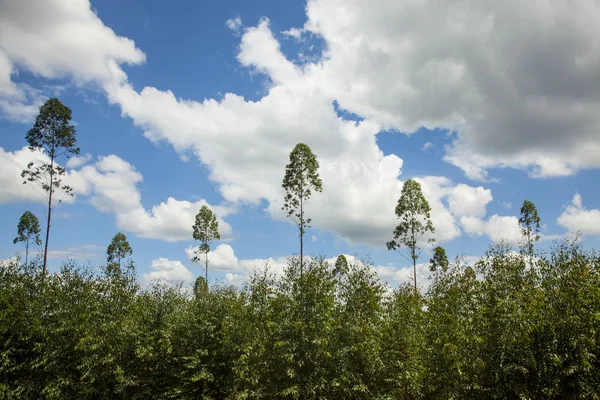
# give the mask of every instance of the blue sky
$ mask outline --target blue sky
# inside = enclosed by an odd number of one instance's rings
[[[203,203],[214,207],[221,222],[223,240],[213,244],[210,279],[240,284],[252,268],[270,257],[279,269],[285,257],[298,252],[296,230],[281,212],[281,179],[294,143],[309,143],[321,162],[324,191],[313,196],[308,211],[314,226],[307,234],[306,253],[334,257],[341,253],[368,256],[392,285],[407,279],[406,260],[384,248],[396,222],[393,211],[404,180],[417,177],[433,207],[432,216],[438,242],[450,255],[481,256],[489,244],[505,239],[515,244],[519,237],[516,221],[523,199],[533,200],[543,220],[542,249],[556,239],[580,230],[588,246],[597,247],[600,230],[599,179],[600,117],[596,115],[600,100],[593,94],[600,60],[594,43],[600,41],[600,30],[580,28],[599,21],[600,11],[593,1],[571,8],[524,9],[519,17],[506,2],[439,7],[427,1],[419,5],[383,0],[374,8],[361,1],[311,0],[307,2],[243,1],[201,2],[183,1],[168,5],[158,1],[30,1],[0,3],[0,180],[4,192],[0,197],[0,260],[23,251],[23,246],[12,244],[20,214],[29,209],[44,220],[44,200],[22,184],[17,172],[31,157],[24,138],[41,103],[54,95],[72,109],[81,155],[91,155],[67,170],[77,196],[55,209],[50,241],[52,271],[68,256],[93,263],[103,262],[107,245],[116,232],[123,231],[130,241],[140,277],[191,280],[204,271],[189,261],[193,216]]]

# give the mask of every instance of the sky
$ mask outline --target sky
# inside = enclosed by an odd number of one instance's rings
[[[290,151],[300,142],[308,144],[319,159],[323,191],[312,195],[306,212],[313,222],[306,234],[305,254],[332,258],[345,254],[369,260],[391,287],[410,280],[409,261],[385,247],[398,221],[393,211],[406,179],[417,179],[430,204],[436,240],[452,259],[460,255],[471,261],[483,255],[489,245],[504,241],[516,247],[521,237],[518,225],[519,210],[525,198],[535,203],[542,220],[540,249],[548,249],[552,241],[580,233],[586,246],[597,248],[600,241],[600,6],[596,1],[510,1],[358,0],[258,1],[224,0],[220,2],[128,0],[0,0],[0,220],[0,260],[24,253],[24,245],[13,243],[20,215],[29,209],[45,224],[44,198],[29,185],[23,185],[20,173],[30,161],[43,161],[45,155],[29,151],[25,137],[42,103],[55,96],[72,110],[80,156],[61,160],[74,194],[54,209],[49,248],[49,269],[56,273],[66,258],[98,266],[106,260],[106,248],[117,231],[125,233],[133,249],[133,257],[140,280],[165,279],[190,283],[205,270],[192,262],[194,217],[202,205],[209,205],[218,217],[221,239],[213,243],[209,259],[210,281],[241,285],[253,270],[267,263],[280,272],[289,256],[299,253],[297,230],[282,210],[284,192],[281,186]],[[418,273],[425,280],[430,250],[423,250]]]

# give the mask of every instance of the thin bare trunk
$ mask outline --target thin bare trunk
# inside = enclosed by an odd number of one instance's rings
[[[301,195],[300,200],[300,267],[301,277],[303,274],[303,239],[304,229],[303,224],[304,226],[303,209],[303,199]]]
[[[27,269],[28,263],[28,249],[29,237],[27,237],[26,242],[26,255],[25,266]]]
[[[49,192],[48,210],[47,223],[47,227],[46,232],[44,253],[43,266],[43,272],[42,281],[44,280],[47,273],[47,255],[48,249],[49,237],[51,218],[52,207],[53,189],[53,175],[54,157],[52,157],[51,162]]]
[[[205,278],[207,286],[208,288],[208,253],[205,253]]]

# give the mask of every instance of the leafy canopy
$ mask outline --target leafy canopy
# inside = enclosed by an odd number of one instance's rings
[[[431,272],[436,272],[440,269],[443,273],[448,268],[449,264],[445,249],[441,246],[437,246],[433,252],[433,256],[430,260],[430,265],[429,267]]]
[[[426,232],[434,233],[435,230],[432,224],[430,216],[431,207],[422,192],[420,184],[414,180],[410,179],[405,182],[397,205],[395,209],[395,213],[401,220],[394,230],[394,240],[388,242],[386,247],[390,250],[394,250],[403,246],[407,247],[410,252],[411,260],[416,262],[420,249],[418,242]]]
[[[119,232],[113,238],[111,242],[107,248],[107,262],[110,263],[116,262],[115,263],[121,264],[121,260],[127,257],[132,255],[132,249],[126,237],[123,233]]]
[[[193,226],[193,239],[203,242],[199,247],[199,253],[208,253],[210,250],[210,243],[216,239],[220,239],[220,235],[218,229],[218,222],[215,215],[210,208],[205,205],[203,205],[196,216],[194,225]]]
[[[318,174],[319,163],[316,156],[312,151],[309,146],[303,143],[298,143],[289,155],[289,163],[286,168],[282,186],[286,192],[282,209],[286,211],[288,217],[292,218],[299,228],[301,237],[304,233],[306,228],[310,228],[311,218],[305,219],[303,207],[310,197],[313,191],[322,192],[322,181]]]
[[[521,215],[518,221],[520,225],[522,234],[524,237],[524,244],[521,249],[529,255],[533,257],[534,249],[534,243],[540,239],[539,231],[541,218],[539,217],[537,209],[534,203],[528,200],[525,200],[520,210]]]
[[[38,218],[34,214],[29,211],[25,211],[20,218],[17,228],[18,231],[17,236],[13,241],[14,244],[21,242],[25,242],[33,239],[38,246],[41,245],[40,234],[40,227]]]

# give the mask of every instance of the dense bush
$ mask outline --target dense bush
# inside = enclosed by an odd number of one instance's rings
[[[109,266],[96,273],[93,268],[66,263],[59,274],[50,274],[42,282],[40,262],[29,266],[7,265],[0,268],[0,399],[306,399],[527,398],[600,398],[600,261],[596,252],[584,250],[577,241],[557,243],[549,255],[532,258],[516,254],[505,246],[493,246],[480,261],[470,267],[460,260],[438,271],[426,293],[417,295],[409,285],[389,291],[367,264],[355,263],[346,271],[336,271],[323,260],[312,260],[301,272],[298,260],[292,259],[282,278],[263,272],[256,274],[242,291],[220,286],[194,291],[162,284],[142,289],[136,282],[134,269]]]

